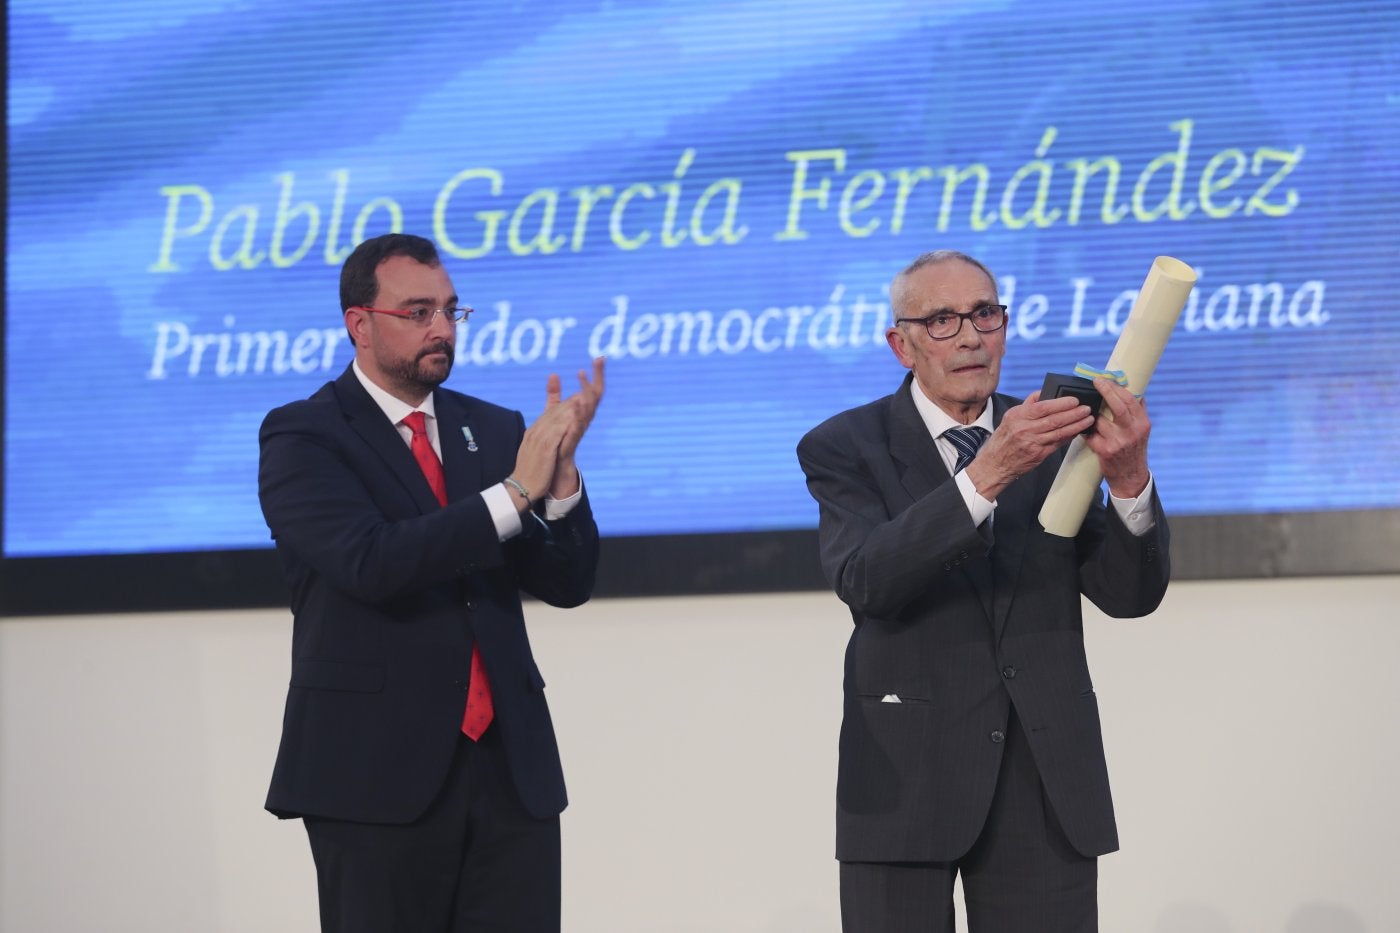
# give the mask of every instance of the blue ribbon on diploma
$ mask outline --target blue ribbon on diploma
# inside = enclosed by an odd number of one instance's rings
[[[1073,371],[1074,375],[1090,379],[1098,377],[1106,378],[1127,389],[1130,381],[1124,372],[1120,370],[1099,369],[1084,363],[1077,363]],[[1142,398],[1141,394],[1133,393],[1135,398]]]
[[[1099,369],[1084,363],[1077,363],[1073,371],[1074,375],[1090,379],[1101,377],[1106,378],[1125,388],[1128,388],[1129,381],[1125,373],[1120,370]]]

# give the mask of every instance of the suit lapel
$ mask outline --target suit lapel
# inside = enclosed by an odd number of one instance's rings
[[[901,388],[890,398],[890,455],[901,464],[901,484],[914,500],[918,500],[951,477],[935,444],[912,399],[912,376],[906,376]]]
[[[916,501],[943,483],[952,482],[952,477],[937,446],[912,399],[912,374],[891,398],[890,423],[890,449],[892,457],[902,465],[901,484]],[[994,586],[989,561],[975,560],[960,569],[976,592],[988,619],[992,619]]]
[[[998,642],[1002,635],[1013,599],[1022,564],[1030,523],[1034,509],[1037,471],[1032,471],[1010,485],[999,497],[993,521],[995,545],[991,553],[993,573],[998,584],[993,609],[995,636]],[[1008,407],[1006,396],[993,396],[994,424],[999,425]]]
[[[447,487],[448,501],[452,502],[480,492],[483,488],[481,454],[479,448],[479,424],[473,435],[473,442],[478,445],[478,450],[472,450],[464,429],[472,430],[468,407],[461,398],[439,391],[435,393],[435,412],[438,420],[439,436]]]
[[[336,380],[335,391],[347,424],[384,462],[390,471],[404,487],[422,513],[426,513],[438,508],[438,502],[412,454],[395,427],[365,390],[350,367]]]

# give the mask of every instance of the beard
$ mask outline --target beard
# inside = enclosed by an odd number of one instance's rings
[[[454,353],[452,344],[444,340],[420,349],[415,357],[381,361],[381,368],[387,376],[405,388],[419,390],[428,394],[447,379],[452,369]],[[426,359],[437,354],[445,354],[445,362],[439,358]]]

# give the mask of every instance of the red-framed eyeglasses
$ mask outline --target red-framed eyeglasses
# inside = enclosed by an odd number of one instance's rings
[[[407,320],[411,323],[421,327],[428,327],[439,313],[453,323],[463,320],[475,310],[470,307],[460,306],[448,308],[429,309],[425,307],[416,307],[405,309],[381,309],[358,306],[352,306],[349,310],[353,310],[399,317]]]

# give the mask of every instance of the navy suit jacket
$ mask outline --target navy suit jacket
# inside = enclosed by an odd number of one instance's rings
[[[415,460],[392,424],[349,370],[308,398],[271,411],[260,429],[259,499],[289,582],[294,616],[291,676],[282,735],[266,807],[281,817],[310,815],[374,823],[409,823],[425,811],[444,781],[459,738],[473,643],[478,641],[493,693],[495,714],[519,797],[529,812],[541,818],[557,815],[566,805],[564,782],[542,677],[532,655],[521,608],[521,590],[557,607],[577,606],[591,595],[599,542],[586,495],[567,517],[544,527],[523,515],[524,533],[502,544],[480,492],[510,474],[525,427],[521,414],[442,388],[433,393],[449,502],[441,508]],[[462,428],[469,427],[478,449],[471,452]]]
[[[1163,597],[1169,576],[1167,523],[1154,493],[1155,529],[1136,538],[1101,500],[1094,504],[1077,538],[1058,538],[1039,528],[1036,518],[1064,454],[1061,450],[999,495],[991,526],[974,527],[964,502],[914,404],[908,376],[897,393],[829,419],[802,438],[797,451],[812,494],[819,504],[821,559],[825,576],[850,610],[855,627],[847,648],[837,795],[837,858],[850,861],[950,861],[964,855],[976,840],[991,805],[1011,704],[1015,706],[1050,800],[1071,844],[1085,856],[1113,851],[1118,846],[1096,702],[1084,651],[1080,598],[1083,593],[1111,617],[1134,617],[1152,612]],[[992,400],[995,424],[1019,400],[997,394]],[[893,693],[901,703],[882,702]]]

